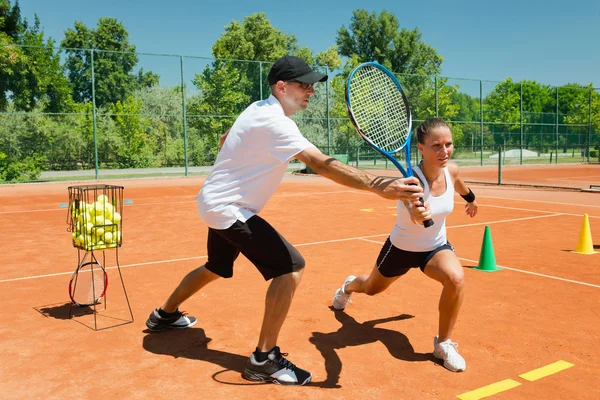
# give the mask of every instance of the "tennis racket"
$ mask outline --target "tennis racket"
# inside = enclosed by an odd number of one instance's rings
[[[346,83],[345,94],[348,113],[353,124],[357,131],[367,144],[384,156],[397,167],[405,177],[413,177],[413,171],[410,160],[410,146],[412,123],[412,119],[408,100],[398,80],[388,69],[376,62],[367,62],[359,65],[350,72]],[[406,163],[405,169],[393,155],[398,152],[404,148]],[[427,228],[434,224],[433,220],[425,220],[423,225]],[[422,197],[420,201],[424,204]]]
[[[98,261],[91,261],[80,265],[72,275],[69,285],[69,293],[71,301],[78,306],[91,306],[99,303],[105,294],[108,282],[108,277],[104,268]]]

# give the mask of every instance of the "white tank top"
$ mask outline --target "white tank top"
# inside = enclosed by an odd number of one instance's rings
[[[416,224],[412,222],[409,212],[402,201],[398,201],[397,206],[397,217],[395,225],[390,235],[390,240],[394,246],[400,249],[408,251],[420,252],[431,251],[447,242],[445,222],[448,215],[452,212],[454,204],[454,186],[447,167],[443,169],[445,177],[446,186],[446,190],[442,195],[435,197],[430,195],[430,189],[424,175],[418,167],[414,167],[414,173],[420,178],[424,185],[425,201],[429,203],[432,214],[432,218],[434,222],[433,226],[426,228],[421,224]]]

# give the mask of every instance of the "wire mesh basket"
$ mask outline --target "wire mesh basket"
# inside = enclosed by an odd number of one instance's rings
[[[111,185],[80,185],[68,187],[69,195],[69,200],[67,218],[68,230],[72,235],[72,242],[74,247],[86,251],[115,249],[122,246],[122,231],[123,223],[122,219],[123,203],[123,187]]]

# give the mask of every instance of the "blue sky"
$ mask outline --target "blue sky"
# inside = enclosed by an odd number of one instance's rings
[[[230,0],[226,1],[150,0],[51,0],[20,0],[22,16],[32,21],[35,12],[39,17],[45,34],[60,42],[66,29],[72,28],[76,19],[94,29],[99,17],[114,17],[124,25],[130,34],[130,42],[141,52],[210,57],[213,44],[222,34],[226,25],[257,12],[265,12],[274,27],[289,34],[295,34],[300,46],[306,46],[316,53],[326,49],[335,42],[336,32],[343,25],[348,26],[351,21],[352,11],[360,8],[379,13],[384,9],[395,14],[402,26],[411,29],[418,27],[425,42],[435,48],[444,57],[443,76],[499,81],[511,77],[515,80],[534,80],[543,84],[560,85],[572,82],[600,86],[600,0],[528,0],[476,1],[430,0],[421,2],[400,0],[354,0],[319,2]],[[163,74],[161,61],[146,61],[144,68]],[[173,61],[173,71],[179,71]]]

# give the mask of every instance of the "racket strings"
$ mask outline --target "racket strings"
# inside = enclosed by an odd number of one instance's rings
[[[365,66],[358,69],[350,83],[349,98],[353,116],[361,132],[375,145],[385,151],[394,152],[402,148],[408,136],[410,129],[410,113],[400,91],[390,77],[380,69],[372,66]]]
[[[104,270],[96,266],[92,274],[91,267],[87,265],[78,270],[75,277],[73,278],[74,282],[72,284],[72,297],[75,303],[82,305],[91,305],[97,303],[104,295],[106,287],[106,276]]]

